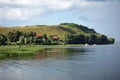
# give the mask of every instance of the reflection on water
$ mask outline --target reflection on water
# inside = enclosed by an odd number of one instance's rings
[[[49,58],[62,58],[60,59],[69,57],[69,59],[72,55],[72,58],[75,54],[76,56],[78,52],[79,54],[83,55],[86,53],[83,53],[87,51],[87,50],[83,48],[79,49],[81,48],[47,48],[42,51],[38,52],[35,56],[36,59]]]
[[[120,50],[120,46],[112,45],[109,45],[105,46],[94,46],[80,47],[62,48],[47,48],[41,52],[39,52],[33,57],[35,58],[25,59],[18,59],[0,60],[0,80],[120,80],[120,57],[120,53],[119,55]]]
[[[45,48],[45,49],[38,51],[40,52],[34,53],[20,53],[22,54],[16,53],[11,53],[7,52],[9,53],[4,53],[0,54],[0,59],[6,59],[4,58],[9,59],[17,59],[15,60],[20,59],[35,59],[50,58],[64,58],[69,56],[78,55],[75,53],[81,53],[81,55],[84,54],[85,50],[86,52],[87,50],[83,48],[79,49],[81,48]]]

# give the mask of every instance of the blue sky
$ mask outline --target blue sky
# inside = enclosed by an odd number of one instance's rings
[[[64,22],[71,22],[79,24],[82,24],[89,27],[89,28],[93,28],[98,32],[104,34],[105,34],[109,37],[113,37],[117,40],[115,41],[120,41],[120,33],[119,29],[120,25],[120,0],[0,0],[0,25],[3,26],[16,26],[29,25],[33,25],[48,24],[46,25],[58,24]]]

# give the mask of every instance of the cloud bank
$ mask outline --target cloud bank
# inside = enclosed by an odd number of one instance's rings
[[[45,13],[50,11],[63,10],[69,9],[72,5],[73,4],[69,1],[63,0],[50,0],[52,1],[48,0],[0,0],[0,17],[6,19],[11,20],[15,19],[19,19],[22,20],[27,19],[32,16],[39,15],[41,15]]]
[[[37,15],[40,16],[47,13],[54,11],[68,10],[73,9],[74,11],[74,8],[79,15],[79,10],[80,12],[80,14],[82,10],[85,11],[93,9],[102,7],[103,9],[106,5],[111,6],[117,6],[112,4],[115,3],[115,4],[120,0],[0,0],[0,20],[25,20]]]

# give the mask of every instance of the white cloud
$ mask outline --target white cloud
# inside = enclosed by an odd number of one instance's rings
[[[44,0],[43,3],[44,6],[47,6],[51,9],[59,9],[57,10],[61,9],[65,10],[63,9],[69,9],[72,5],[73,4],[69,1],[61,0],[54,0],[48,1],[50,0]]]
[[[12,19],[17,20],[24,20],[32,16],[40,14],[43,14],[44,12],[45,11],[36,9],[32,9],[28,8],[30,9],[26,8],[28,9],[24,8],[0,8],[0,14],[1,18],[3,18],[4,20],[4,18],[8,20],[14,20]]]
[[[0,13],[1,11],[0,16],[0,17],[8,20],[20,19],[21,20],[27,19],[32,16],[37,15],[41,15],[45,12],[50,11],[60,10],[64,10],[69,9],[72,5],[73,4],[69,1],[65,0],[50,0],[52,1],[48,0],[0,0],[0,6],[1,4],[0,9]]]
[[[82,7],[86,7],[95,6],[99,6],[103,4],[105,2],[95,2],[91,1],[93,2],[83,1],[85,2],[81,2],[80,5]]]
[[[80,10],[78,9],[86,10],[94,8],[98,6],[102,6],[107,4],[105,3],[109,3],[106,1],[107,2],[103,1],[99,2],[94,0],[95,1],[79,0],[0,0],[0,18],[2,18],[8,20],[21,20],[28,19],[33,16],[40,15],[41,15],[47,12],[52,11],[56,11],[67,10],[73,8],[71,9],[75,9]],[[108,1],[110,2],[112,1]]]
[[[3,4],[25,4],[29,5],[32,4],[38,4],[39,0],[0,0],[0,3]]]

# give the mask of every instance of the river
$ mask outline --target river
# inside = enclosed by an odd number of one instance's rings
[[[75,47],[57,48],[50,48],[46,49],[43,51],[38,53],[35,58],[31,59],[14,59],[4,60],[0,60],[0,80],[120,80],[120,44],[115,44],[113,45],[97,45],[91,46]]]

